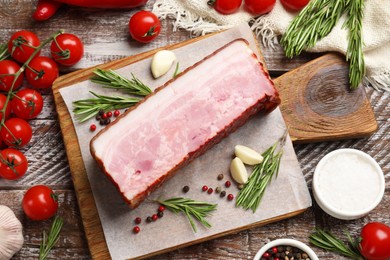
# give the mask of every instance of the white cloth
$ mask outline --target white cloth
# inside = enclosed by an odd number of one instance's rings
[[[269,14],[254,18],[242,6],[238,12],[230,15],[221,15],[212,8],[207,5],[207,0],[156,0],[153,8],[153,12],[163,19],[168,16],[174,19],[174,29],[181,28],[190,31],[195,35],[201,35],[233,27],[244,22],[250,22],[253,29],[262,41],[265,46],[272,47],[279,42],[277,37],[283,34],[292,20],[297,14],[286,11],[278,1],[273,9]],[[366,0],[365,3],[363,25],[363,35],[364,45],[363,50],[365,59],[367,78],[374,87],[387,90],[390,90],[390,0]],[[315,52],[336,51],[345,54],[347,49],[347,30],[342,28],[345,17],[341,17],[340,21],[336,25],[328,36],[318,42],[315,47],[307,51]]]

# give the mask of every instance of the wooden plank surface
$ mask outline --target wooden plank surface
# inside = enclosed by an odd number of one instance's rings
[[[378,125],[378,130],[371,136],[358,139],[310,144],[298,144],[294,146],[302,169],[310,189],[312,176],[316,164],[326,153],[336,149],[348,147],[362,150],[368,153],[378,161],[386,176],[386,192],[382,202],[371,214],[361,219],[352,221],[343,221],[332,218],[319,209],[316,205],[304,213],[296,217],[234,234],[151,258],[152,259],[251,259],[264,243],[277,238],[291,237],[308,243],[308,236],[314,227],[325,227],[341,237],[344,230],[349,230],[354,236],[358,233],[363,224],[372,221],[380,221],[390,225],[388,210],[390,206],[390,159],[388,151],[390,150],[390,123],[388,119],[390,114],[390,94],[367,88],[367,95],[371,102]],[[68,162],[51,92],[44,93],[45,105],[43,113],[36,119],[30,121],[34,132],[33,140],[28,146],[22,149],[26,153],[30,166],[26,176],[19,181],[9,182],[0,179],[0,203],[11,207],[23,224],[25,242],[23,248],[13,259],[37,259],[41,231],[49,227],[50,222],[37,222],[29,220],[23,215],[20,205],[24,192],[33,185],[40,184],[48,185],[60,193],[61,204],[60,211],[66,218],[60,241],[51,254],[49,259],[91,259],[74,190]],[[34,30],[43,40],[59,28],[78,35],[86,44],[86,53],[81,63],[74,68],[61,68],[61,72],[65,73],[127,56],[143,48],[152,49],[188,39],[190,34],[184,31],[172,32],[171,21],[162,21],[163,33],[150,45],[142,46],[129,38],[126,25],[133,11],[123,10],[90,10],[85,8],[65,7],[51,20],[43,23],[35,23],[30,19],[36,0],[0,0],[0,42],[6,41],[14,31],[25,29]],[[293,59],[284,58],[282,49],[278,47],[274,50],[263,47],[263,53],[271,74],[276,77],[323,54],[305,54]],[[314,248],[321,260],[344,259],[333,253]],[[150,1],[149,8],[154,1]],[[49,53],[45,49],[44,54]]]

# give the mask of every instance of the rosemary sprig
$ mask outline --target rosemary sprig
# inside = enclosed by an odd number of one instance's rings
[[[346,231],[346,235],[348,239],[348,243],[346,245],[344,242],[337,238],[331,233],[327,231],[319,229],[316,229],[314,233],[310,235],[309,240],[312,244],[320,248],[338,253],[356,260],[364,260],[364,257],[360,253],[358,249],[358,245],[359,241],[358,239],[353,239]]]
[[[190,223],[193,230],[195,232],[197,231],[195,226],[194,219],[201,223],[204,227],[210,228],[211,224],[208,223],[205,218],[210,215],[212,211],[216,210],[217,204],[211,204],[206,202],[196,201],[191,199],[185,198],[178,197],[165,200],[158,200],[157,202],[164,206],[168,209],[172,211],[177,214],[181,212],[185,214]]]
[[[94,71],[95,76],[91,77],[91,81],[102,85],[106,88],[119,89],[126,90],[130,94],[145,96],[153,92],[152,90],[132,74],[132,79],[130,80],[122,76],[116,72],[112,70],[106,70],[98,69]]]
[[[91,94],[95,96],[95,98],[92,98],[74,101],[73,104],[73,111],[77,118],[80,122],[84,122],[98,114],[100,110],[106,111],[127,108],[133,106],[141,100],[138,98],[130,97],[114,96],[110,96],[100,95],[90,91]]]
[[[7,44],[0,44],[0,61],[7,59],[11,56],[10,55],[8,51]]]
[[[364,58],[362,50],[363,43],[362,40],[362,32],[363,4],[364,0],[312,0],[294,19],[281,39],[281,43],[284,48],[286,56],[291,58],[299,54],[304,50],[315,46],[318,41],[329,34],[339,20],[342,14],[347,13],[347,19],[342,27],[349,29],[349,43],[346,55],[346,59],[350,62],[350,83],[352,88],[357,88],[365,73],[364,64]]]
[[[63,224],[63,219],[57,216],[56,216],[53,221],[52,225],[49,232],[47,236],[45,231],[43,231],[42,240],[40,247],[39,256],[39,260],[45,260],[48,255],[50,251],[57,242],[59,239],[59,234],[62,228]]]
[[[236,206],[242,206],[246,210],[250,209],[254,212],[256,211],[265,193],[266,189],[272,180],[273,176],[277,177],[279,171],[281,158],[283,154],[283,150],[282,148],[284,144],[287,132],[287,130],[281,141],[277,141],[262,154],[263,158],[262,162],[254,166],[252,173],[250,176],[248,181],[240,191],[237,197]],[[280,148],[278,152],[276,148]]]

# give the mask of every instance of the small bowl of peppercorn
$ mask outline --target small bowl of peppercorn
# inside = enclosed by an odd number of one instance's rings
[[[313,250],[305,244],[299,241],[292,239],[278,239],[270,242],[263,246],[257,253],[254,258],[254,260],[290,260],[294,259],[295,260],[319,260],[319,259]]]

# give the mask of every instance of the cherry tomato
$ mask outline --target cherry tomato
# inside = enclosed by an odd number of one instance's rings
[[[55,79],[59,76],[59,70],[57,64],[51,59],[47,57],[42,56],[38,56],[31,60],[27,69],[26,70],[26,77],[29,83],[33,86],[38,89],[43,89],[50,88]]]
[[[256,15],[260,15],[265,14],[271,11],[273,8],[276,2],[276,0],[245,0],[245,5],[249,12]]]
[[[83,44],[79,38],[75,35],[67,33],[65,33],[56,37],[56,39],[52,42],[50,47],[51,53],[53,59],[60,64],[67,66],[71,66],[77,63],[82,57],[84,53],[84,48]]]
[[[386,260],[390,259],[390,227],[382,223],[376,222],[372,222],[365,225],[362,229],[360,235],[362,239],[359,244],[359,248],[362,255],[368,260]]]
[[[24,119],[30,119],[34,118],[42,111],[43,107],[43,100],[42,96],[38,91],[31,89],[26,88],[19,91],[15,94],[11,102],[12,112],[18,117]],[[1,102],[0,105],[1,107]]]
[[[15,74],[20,68],[20,67],[16,62],[9,60],[2,60],[4,61],[0,61],[0,90],[8,92],[11,88],[15,90],[20,87],[23,81],[23,73],[20,74],[14,84],[15,76],[13,75],[7,75],[10,74]]]
[[[213,6],[216,11],[222,14],[231,14],[237,11],[240,7],[242,3],[242,0],[209,0],[207,4]]]
[[[30,125],[24,120],[19,118],[13,118],[6,120],[3,127],[1,127],[0,134],[2,138],[2,139],[7,146],[20,147],[25,145],[31,140],[32,136],[32,129]]]
[[[12,57],[13,58],[17,61],[21,63],[25,63],[30,57],[38,46],[40,45],[40,41],[36,34],[32,32],[24,30],[20,30],[22,31],[18,31],[12,35],[10,40],[8,43],[8,50]],[[40,51],[36,54],[39,55]]]
[[[129,26],[129,31],[132,38],[140,42],[146,43],[150,42],[159,35],[161,28],[160,21],[156,15],[151,12],[147,11],[139,11],[133,15],[130,19],[128,26]]]
[[[58,207],[57,195],[48,187],[44,185],[37,185],[30,188],[25,194],[22,201],[22,206],[25,213],[30,219],[35,220],[45,220],[50,218],[54,216],[57,211]]]
[[[280,0],[285,9],[289,11],[298,11],[302,9],[308,4],[310,0]]]
[[[7,96],[3,95],[4,94],[0,94],[0,110],[2,110],[3,109],[6,102]],[[8,119],[10,115],[11,111],[11,108],[10,103],[8,103],[5,111],[5,119]],[[3,117],[3,113],[1,111],[0,113],[0,121],[1,121]]]
[[[21,152],[15,149],[11,148],[3,149],[0,153],[0,176],[6,179],[11,180],[15,180],[21,178],[26,172],[28,167],[28,163],[26,158],[24,154]]]

